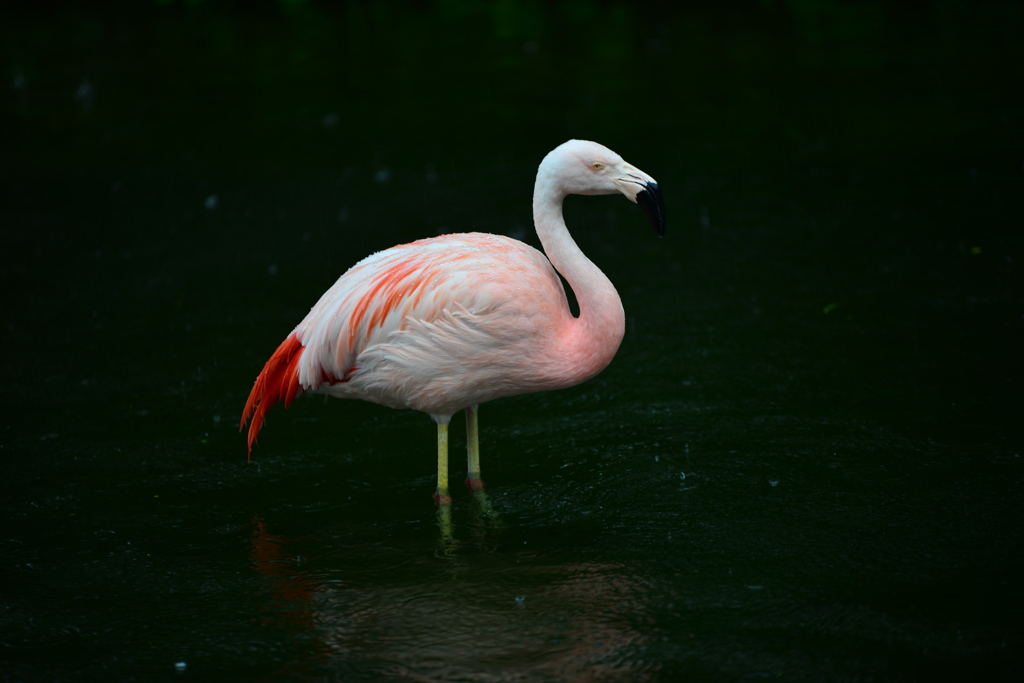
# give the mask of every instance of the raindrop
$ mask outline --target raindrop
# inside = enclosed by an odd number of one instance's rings
[[[207,197],[205,201],[205,207],[211,210],[217,208],[219,200],[217,194],[212,194]]]
[[[74,99],[86,110],[90,110],[93,105],[95,97],[95,92],[93,84],[87,79],[83,79],[80,83],[74,94]]]

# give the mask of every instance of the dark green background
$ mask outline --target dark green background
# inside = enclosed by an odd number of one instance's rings
[[[0,458],[0,680],[115,680],[932,681],[1024,679],[1024,400],[1024,248],[1024,8],[1020,3],[799,1],[758,3],[458,2],[428,3],[0,3],[0,289],[3,299]],[[571,390],[502,400],[481,408],[483,467],[495,520],[465,491],[454,490],[454,544],[441,542],[433,508],[434,424],[424,416],[361,403],[306,399],[271,413],[250,465],[236,424],[253,379],[270,353],[339,274],[370,252],[437,233],[478,229],[536,242],[529,211],[534,170],[545,153],[570,136],[601,141],[659,180],[666,196],[670,233],[658,241],[638,210],[620,198],[570,198],[565,212],[579,244],[617,284],[627,312],[627,336],[614,363],[595,380]],[[461,419],[455,420],[453,452],[462,450]]]

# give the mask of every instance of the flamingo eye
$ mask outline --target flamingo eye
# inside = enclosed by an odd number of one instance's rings
[[[605,168],[605,164],[604,164],[600,162],[593,162],[591,166],[592,170],[597,171],[599,171]]]

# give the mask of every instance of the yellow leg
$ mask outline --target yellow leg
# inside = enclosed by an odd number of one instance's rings
[[[478,406],[474,405],[466,409],[467,447],[468,460],[467,475],[467,485],[474,491],[479,491],[483,489],[484,483],[481,478],[478,423]]]
[[[438,465],[437,490],[434,497],[437,503],[441,505],[451,505],[451,498],[449,494],[448,475],[448,423],[437,423],[438,433],[438,452],[437,461]]]

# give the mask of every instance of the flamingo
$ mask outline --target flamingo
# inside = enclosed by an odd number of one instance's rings
[[[656,181],[601,144],[571,139],[547,154],[538,168],[533,197],[534,224],[545,253],[509,237],[479,233],[447,234],[393,247],[364,258],[341,276],[278,347],[254,382],[241,418],[240,432],[248,425],[248,457],[270,407],[283,399],[286,409],[299,394],[312,393],[365,400],[395,408],[413,409],[429,414],[437,424],[437,487],[434,499],[442,506],[451,504],[448,483],[448,425],[455,412],[466,410],[468,467],[467,486],[481,492],[478,422],[478,404],[502,397],[570,387],[594,377],[610,363],[624,335],[625,312],[613,284],[576,244],[563,221],[562,204],[567,195],[623,194],[642,209],[661,236],[665,229],[664,201]],[[572,315],[559,272],[576,294],[580,316]]]

